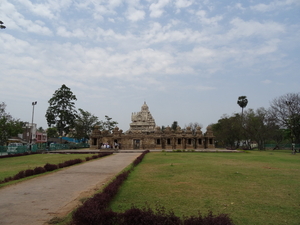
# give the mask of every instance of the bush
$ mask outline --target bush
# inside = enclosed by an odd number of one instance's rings
[[[16,180],[21,179],[25,177],[25,172],[23,171],[21,171],[13,177],[13,180]]]
[[[54,164],[51,164],[47,163],[44,167],[46,171],[52,171],[58,169],[58,166]]]
[[[185,218],[183,222],[184,225],[232,225],[234,224],[227,214],[222,214],[214,216],[210,210],[209,212],[206,216],[202,216],[199,211],[198,216],[192,216],[188,218]]]
[[[46,169],[43,167],[37,167],[34,169],[34,173],[37,174],[41,174],[46,172]]]
[[[29,169],[25,171],[25,177],[29,177],[30,176],[35,175],[34,170],[30,169]]]

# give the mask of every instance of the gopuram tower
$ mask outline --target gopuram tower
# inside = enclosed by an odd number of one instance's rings
[[[132,123],[130,123],[130,127],[129,132],[133,132],[133,133],[137,132],[144,133],[150,133],[154,132],[156,124],[155,125],[155,121],[151,114],[147,105],[145,101],[141,108],[141,111],[132,113],[131,118]]]

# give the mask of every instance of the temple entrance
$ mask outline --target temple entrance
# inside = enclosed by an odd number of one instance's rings
[[[140,149],[140,139],[134,139],[133,142],[133,149]]]

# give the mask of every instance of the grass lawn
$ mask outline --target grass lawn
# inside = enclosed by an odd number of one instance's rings
[[[34,155],[29,155],[16,157],[4,158],[0,158],[0,180],[2,180],[7,177],[12,176],[13,176],[19,172],[19,171],[29,169],[33,169],[36,167],[43,166],[48,163],[53,164],[57,164],[70,160],[79,158],[85,160],[86,157],[91,156],[91,154],[32,154]],[[13,181],[8,183],[0,184],[0,187],[4,186],[8,184],[17,181]],[[24,178],[27,179],[29,178]]]
[[[155,209],[156,203],[168,209],[172,209],[176,215],[181,216],[197,215],[198,210],[205,215],[210,209],[214,214],[221,213],[228,213],[237,225],[254,224],[258,225],[275,224],[300,224],[300,154],[293,155],[288,151],[251,151],[247,153],[171,153],[163,152],[147,154],[143,160],[130,175],[121,188],[117,196],[112,203],[111,206],[114,211],[123,211],[133,204],[141,208],[146,203]]]

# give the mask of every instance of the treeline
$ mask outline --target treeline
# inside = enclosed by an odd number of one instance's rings
[[[300,143],[300,93],[289,93],[272,100],[268,109],[262,107],[255,110],[253,109],[247,109],[240,114],[236,113],[230,116],[224,115],[217,123],[212,125],[217,147],[225,147],[233,149],[240,148],[244,148],[251,149],[252,143],[256,143],[259,150],[263,150],[266,143],[272,143],[278,146],[283,143],[289,142],[290,143]]]
[[[100,130],[108,130],[110,131],[115,128],[118,122],[114,121],[110,117],[106,115],[104,120],[99,120],[99,118],[91,113],[80,108],[77,110],[75,106],[75,101],[77,101],[76,95],[74,95],[70,88],[63,84],[59,89],[55,91],[53,95],[48,102],[49,106],[45,115],[49,128],[46,130],[48,138],[55,138],[61,136],[68,135],[69,137],[73,137],[79,140],[88,140],[94,126],[98,126]],[[7,144],[9,138],[17,136],[19,134],[23,133],[24,128],[29,126],[29,122],[25,122],[18,119],[13,118],[10,114],[6,112],[6,105],[3,101],[0,105],[0,146],[3,146]],[[41,126],[37,131],[43,132],[45,131]]]

